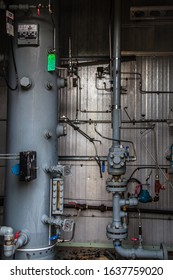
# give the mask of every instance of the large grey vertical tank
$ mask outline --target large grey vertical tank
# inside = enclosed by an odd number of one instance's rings
[[[50,177],[44,170],[46,166],[49,167],[57,164],[56,125],[57,127],[57,98],[56,75],[54,71],[48,72],[47,67],[47,58],[48,52],[53,52],[55,35],[54,30],[54,23],[47,7],[49,1],[41,1],[41,4],[46,6],[40,9],[40,15],[37,15],[37,9],[33,8],[25,12],[20,5],[20,9],[15,10],[15,36],[13,40],[14,55],[18,72],[19,81],[17,90],[13,91],[9,90],[8,95],[8,134],[7,153],[11,154],[30,151],[36,151],[37,163],[35,170],[37,174],[37,178],[32,180],[21,181],[19,177],[12,174],[11,169],[19,161],[8,160],[7,165],[6,183],[5,214],[4,225],[13,227],[15,232],[23,229],[27,229],[30,235],[30,242],[15,253],[15,259],[54,259],[54,243],[49,239],[50,235],[49,225],[42,223],[41,219],[44,214],[50,216]],[[11,57],[9,68],[9,85],[14,86],[16,82],[13,60]],[[20,4],[37,5],[38,1],[22,1],[14,1],[16,5]],[[56,10],[56,1],[53,1],[54,19],[57,19]]]

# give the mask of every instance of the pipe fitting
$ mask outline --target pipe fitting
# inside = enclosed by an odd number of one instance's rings
[[[62,226],[63,224],[63,220],[60,218],[59,217],[55,219],[56,218],[50,217],[48,217],[45,213],[42,217],[42,220],[41,218],[42,223],[52,225],[58,226]]]
[[[13,256],[14,252],[14,245],[4,245],[3,248],[3,253],[6,258],[9,258]]]
[[[67,85],[67,79],[60,77],[58,77],[57,80],[57,85],[58,89],[65,88]]]
[[[28,230],[27,229],[23,229],[20,233],[16,243],[15,245],[15,249],[16,249],[20,248],[28,243],[29,243],[30,239],[30,235]]]
[[[52,138],[53,134],[51,131],[45,130],[44,132],[44,136],[47,140],[48,139]]]
[[[5,257],[7,258],[11,257],[14,253],[14,239],[13,228],[4,226],[3,226],[1,227],[0,228],[0,236],[4,236],[4,240],[3,251]]]
[[[58,124],[56,130],[56,134],[58,138],[62,136],[66,136],[67,134],[67,129],[66,125],[62,124]]]
[[[157,259],[159,260],[166,259],[164,260],[168,259],[167,249],[165,245],[162,243],[160,247],[160,250],[146,250],[140,246],[137,248],[126,248],[122,247],[121,243],[118,241],[117,240],[114,244],[115,251],[120,255],[126,258],[131,259]]]
[[[0,227],[0,236],[4,236],[7,235],[5,236],[12,235],[13,235],[13,228],[11,227],[4,226]]]

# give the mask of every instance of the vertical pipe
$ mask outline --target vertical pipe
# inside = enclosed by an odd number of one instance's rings
[[[115,139],[119,140],[120,138],[121,115],[121,98],[120,94],[121,80],[121,0],[117,0],[115,1],[114,2],[114,12],[113,41],[113,89],[112,110],[112,117],[113,135],[113,139]],[[113,141],[113,147],[120,143],[118,142],[120,141]]]
[[[121,211],[120,206],[120,195],[117,193],[113,195],[113,218],[112,225],[118,228],[119,227],[121,226],[121,222],[120,209]]]

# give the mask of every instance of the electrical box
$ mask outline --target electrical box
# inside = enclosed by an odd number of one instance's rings
[[[36,179],[37,175],[37,168],[36,163],[37,165],[36,156],[36,152],[34,151],[28,151],[24,152],[20,152],[20,171],[19,175],[20,181],[23,181],[28,182],[34,179]]]
[[[53,215],[62,214],[63,212],[63,184],[64,186],[63,179],[61,178],[57,178],[59,177],[51,179],[51,183],[52,199],[52,213]]]
[[[39,44],[39,25],[37,24],[18,24],[18,36],[17,40],[18,46],[22,45],[22,46],[26,45],[26,46],[30,45],[34,46],[38,46]]]

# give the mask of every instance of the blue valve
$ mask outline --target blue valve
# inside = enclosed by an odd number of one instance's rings
[[[18,164],[14,165],[11,169],[11,171],[14,175],[19,176],[20,172],[20,166],[21,165]]]
[[[102,164],[102,173],[106,172],[105,171],[105,161],[103,161]]]
[[[141,190],[141,191],[138,198],[140,202],[144,203],[151,202],[152,202],[152,198],[149,193],[148,190]]]
[[[53,241],[58,239],[60,237],[57,235],[53,236],[51,236],[50,239],[50,241]]]

